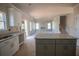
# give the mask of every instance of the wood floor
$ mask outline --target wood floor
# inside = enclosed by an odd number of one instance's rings
[[[20,48],[14,56],[35,56],[35,39],[33,38],[29,38],[31,39],[27,39],[25,40],[23,46],[22,44]],[[76,55],[79,56],[79,46],[77,46],[76,51]]]
[[[26,39],[24,42],[23,46],[22,44],[21,46],[19,50],[20,51],[16,51],[18,52],[14,55],[17,56],[35,56],[35,40],[33,39]]]

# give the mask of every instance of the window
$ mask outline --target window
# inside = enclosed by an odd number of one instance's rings
[[[10,14],[10,26],[14,26],[14,18],[12,14]]]
[[[4,13],[0,12],[0,30],[5,30],[5,26],[6,24]]]
[[[48,30],[52,29],[51,28],[51,23],[50,22],[46,25],[48,25]]]
[[[32,22],[30,22],[30,31],[32,31]]]
[[[39,23],[36,23],[36,30],[39,30]]]
[[[25,26],[24,28],[25,24],[24,26],[24,21],[22,21],[21,28],[24,32]]]
[[[34,21],[32,26],[34,31],[35,31],[35,23]]]
[[[3,30],[4,28],[4,22],[0,21],[0,30]]]
[[[26,35],[28,36],[28,21],[26,20],[24,20],[25,28]]]
[[[55,27],[55,23],[56,22],[52,21],[52,28],[54,31]]]

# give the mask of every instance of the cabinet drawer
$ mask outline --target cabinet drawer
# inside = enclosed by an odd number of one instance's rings
[[[54,56],[55,54],[55,46],[51,45],[37,45],[36,48],[36,55],[39,56]]]
[[[70,40],[72,39],[68,40],[56,40],[56,55],[59,56],[75,56],[76,54],[75,55],[76,51],[76,40]]]
[[[40,40],[39,38],[37,41],[36,39],[36,44],[45,45],[55,45],[55,40],[47,39],[46,40],[44,39]]]
[[[14,37],[12,38],[7,40],[1,43],[0,44],[1,44],[0,49],[0,55],[4,56],[8,56],[12,55],[18,50],[19,46],[19,42],[18,37]]]
[[[56,46],[56,56],[75,56],[76,54],[76,48],[72,46]]]
[[[0,47],[2,47],[10,44],[12,41],[13,40],[9,39],[5,41],[0,43]]]
[[[62,40],[56,40],[56,45],[61,45],[72,46],[76,46],[76,40],[70,39],[63,39],[65,40],[60,39]]]
[[[41,40],[39,39],[37,40],[36,41],[36,55],[39,56],[54,56],[55,54],[55,40],[45,39],[47,40],[43,39]]]
[[[9,56],[11,54],[10,45],[6,46],[8,45],[5,46],[1,48],[0,49],[0,55],[3,56]]]

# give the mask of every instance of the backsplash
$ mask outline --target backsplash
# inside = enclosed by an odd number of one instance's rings
[[[15,27],[10,27],[9,30],[6,30],[0,31],[0,36],[4,35],[8,35],[8,34],[16,32],[20,32],[21,31],[19,27],[17,26],[13,26]]]
[[[13,32],[10,32],[6,30],[5,31],[1,31],[0,34],[0,36],[5,35],[12,33]]]

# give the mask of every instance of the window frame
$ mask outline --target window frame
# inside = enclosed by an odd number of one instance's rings
[[[1,18],[2,17],[1,19],[3,20],[0,20],[0,23],[1,21],[4,25],[3,24],[4,28],[0,29],[0,31],[5,30],[7,29],[6,20],[6,14],[5,13],[0,11],[1,15],[2,14]]]
[[[47,25],[47,29],[48,31],[52,31],[52,23],[50,22],[48,22]],[[50,23],[50,29],[48,28],[48,24]]]

